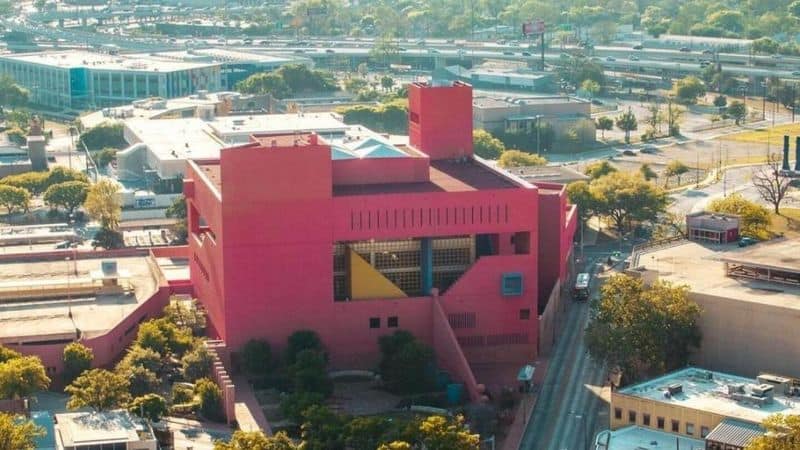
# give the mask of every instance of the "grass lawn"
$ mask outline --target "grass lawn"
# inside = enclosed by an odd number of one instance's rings
[[[782,233],[787,237],[793,238],[800,237],[800,209],[796,208],[781,208],[780,211],[781,211],[780,215],[771,214],[771,222],[770,231],[776,234]]]
[[[733,134],[722,137],[721,139],[740,142],[765,143],[769,140],[771,146],[775,145],[777,150],[781,150],[783,143],[783,135],[795,136],[800,135],[800,123],[779,125],[774,127],[756,129]],[[791,147],[794,147],[794,140],[792,137]]]

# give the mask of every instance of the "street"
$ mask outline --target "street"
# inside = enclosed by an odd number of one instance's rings
[[[584,342],[584,331],[589,320],[589,302],[573,302],[570,306],[561,336],[552,353],[552,358],[534,410],[531,416],[531,422],[524,435],[520,448],[527,450],[584,450],[589,448],[595,432],[608,427],[607,404],[600,396],[607,373],[604,367],[596,363],[589,358]],[[602,260],[610,251],[597,249],[592,252],[587,252],[588,267],[596,268],[594,261]],[[590,297],[594,298],[597,294],[599,284],[594,280]]]

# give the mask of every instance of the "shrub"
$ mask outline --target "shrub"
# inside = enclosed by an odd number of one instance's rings
[[[181,368],[184,378],[188,381],[192,382],[201,378],[204,378],[209,376],[211,372],[213,361],[213,357],[205,346],[201,345],[191,351],[187,352],[181,360]]]
[[[403,331],[397,331],[393,335],[383,336],[378,340],[382,356],[380,364],[380,370],[384,383],[389,390],[400,393],[424,392],[433,386],[434,358],[433,349],[418,341],[410,333]]]
[[[64,370],[62,375],[65,384],[69,384],[82,373],[90,368],[93,358],[93,353],[91,349],[78,342],[72,342],[65,347],[63,353]]]
[[[272,356],[270,344],[263,340],[256,340],[252,339],[246,343],[241,352],[241,365],[243,370],[250,375],[265,375],[269,370],[271,366],[271,360]]]
[[[311,330],[300,330],[291,334],[288,339],[288,343],[286,351],[286,361],[288,365],[294,364],[297,354],[304,350],[310,349],[323,353],[324,351],[321,341],[317,333]]]
[[[200,414],[206,419],[214,421],[221,421],[225,418],[222,413],[222,392],[218,385],[213,381],[207,378],[200,378],[195,385],[195,393],[199,399]]]
[[[194,395],[193,388],[186,384],[177,383],[172,386],[171,395],[171,402],[174,404],[182,404],[192,402]]]
[[[281,403],[281,411],[288,419],[298,424],[302,422],[303,418],[302,413],[311,406],[322,404],[324,401],[324,396],[315,392],[295,392],[285,397]]]

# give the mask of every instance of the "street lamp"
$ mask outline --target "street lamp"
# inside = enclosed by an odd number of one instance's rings
[[[68,315],[69,319],[73,317],[71,309],[71,281],[70,258],[68,255],[65,259],[67,266],[67,287]]]

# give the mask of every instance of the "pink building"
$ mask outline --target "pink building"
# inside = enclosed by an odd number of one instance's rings
[[[249,145],[222,150],[220,159],[190,161],[184,186],[189,216],[189,258],[193,291],[208,311],[211,337],[223,340],[233,355],[250,338],[264,338],[280,351],[292,331],[309,328],[320,334],[335,368],[370,368],[378,361],[377,337],[404,328],[434,347],[439,365],[476,395],[476,381],[470,367],[482,364],[525,364],[538,355],[538,319],[556,282],[567,276],[576,217],[560,185],[535,186],[486,164],[472,153],[472,87],[457,83],[452,86],[412,85],[409,90],[409,145],[397,145],[380,136],[321,137],[314,134],[253,136]]]

